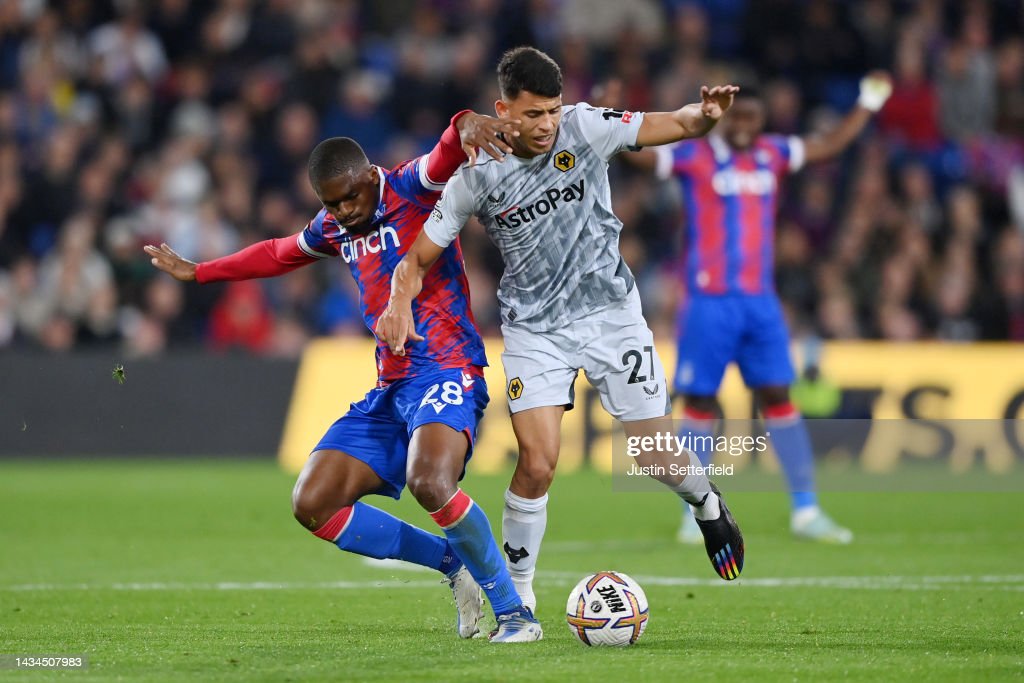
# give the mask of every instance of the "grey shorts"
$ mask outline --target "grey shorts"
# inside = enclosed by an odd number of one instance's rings
[[[502,358],[506,379],[506,391],[511,414],[542,406],[574,406],[574,383],[581,368],[598,393],[605,410],[618,420],[629,421],[662,417],[670,412],[669,392],[664,370],[655,347],[652,333],[643,317],[639,295],[635,286],[625,299],[558,330],[540,333],[527,331],[512,325],[502,325],[505,349]]]

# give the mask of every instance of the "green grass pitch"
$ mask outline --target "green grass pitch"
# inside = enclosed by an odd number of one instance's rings
[[[747,536],[747,564],[742,580],[728,585],[716,578],[702,550],[674,544],[678,507],[670,495],[612,493],[608,479],[590,472],[559,476],[552,491],[547,538],[540,560],[538,594],[545,639],[530,645],[494,646],[483,640],[460,641],[454,633],[450,594],[433,573],[370,565],[313,537],[291,520],[289,498],[293,479],[268,462],[18,462],[0,464],[0,654],[86,654],[90,665],[85,671],[0,671],[0,680],[149,681],[197,680],[250,681],[405,680],[429,681],[706,680],[730,681],[913,680],[1003,680],[1024,675],[1024,493],[988,493],[843,493],[824,496],[829,510],[858,534],[854,546],[830,547],[799,543],[788,536],[786,498],[780,493],[736,493],[729,501]],[[589,650],[571,639],[562,612],[569,589],[583,574],[603,569],[625,570],[641,582],[650,600],[650,626],[637,647]],[[469,476],[464,486],[498,525],[506,477]],[[383,506],[432,531],[430,519],[409,498],[398,504],[376,498]]]

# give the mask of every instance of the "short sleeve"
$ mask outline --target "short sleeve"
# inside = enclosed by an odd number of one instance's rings
[[[443,248],[451,244],[455,239],[465,224],[475,211],[475,200],[471,191],[467,184],[465,174],[459,173],[448,182],[439,200],[432,210],[424,224],[423,231],[432,242]]]
[[[655,171],[657,178],[666,179],[680,175],[687,175],[693,172],[696,164],[700,148],[700,141],[683,141],[672,144],[653,147],[657,156]]]
[[[805,144],[799,136],[787,136],[771,134],[763,136],[763,141],[777,152],[781,162],[776,170],[777,174],[794,173],[800,170],[805,162]]]
[[[328,213],[326,209],[322,209],[298,236],[298,245],[303,252],[312,257],[322,259],[337,256],[339,252],[337,245],[341,237],[341,229],[332,215]]]
[[[635,145],[644,114],[640,112],[633,112],[614,109],[593,107],[586,103],[580,103],[573,107],[581,132],[593,149],[603,158],[607,160],[615,154]]]
[[[428,208],[433,205],[444,186],[444,182],[436,182],[427,176],[427,168],[429,161],[429,155],[423,155],[414,159],[404,162],[388,172],[387,181],[391,187],[399,196],[408,201]]]

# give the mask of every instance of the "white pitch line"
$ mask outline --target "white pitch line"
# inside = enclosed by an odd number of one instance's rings
[[[820,588],[850,590],[937,590],[954,589],[963,587],[1010,590],[1024,590],[1024,575],[964,575],[942,576],[830,576],[808,577],[760,577],[742,578],[729,582],[708,578],[650,576],[639,574],[630,574],[640,585],[654,585],[680,587],[734,588],[740,587],[761,588]],[[580,580],[585,575],[566,572],[537,572],[543,576],[563,578],[572,581]]]
[[[190,590],[205,591],[266,590],[336,590],[394,588],[420,588],[437,586],[440,581],[399,581],[383,579],[375,581],[356,582],[350,581],[316,582],[224,582],[202,583],[170,582],[135,582],[100,584],[90,584],[84,583],[68,584],[41,583],[0,586],[0,591],[20,592],[29,591],[64,591],[87,590],[142,591],[186,591]]]
[[[633,578],[643,585],[676,587],[739,588],[819,588],[845,590],[947,590],[963,588],[980,588],[989,590],[1024,591],[1024,575],[877,576],[762,577],[743,578],[730,582],[708,578],[651,576],[634,573]],[[223,582],[201,583],[171,582],[132,582],[101,584],[76,583],[64,584],[43,583],[0,586],[0,592],[97,590],[132,591],[189,591],[294,590],[361,590],[436,587],[440,581],[430,580],[401,581],[392,579],[383,579],[375,581],[287,582]],[[558,571],[538,571],[538,577],[548,584],[572,585],[586,574]]]

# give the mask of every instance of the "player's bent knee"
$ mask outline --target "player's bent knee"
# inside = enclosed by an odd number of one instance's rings
[[[514,477],[519,487],[527,489],[523,493],[533,494],[526,497],[539,497],[546,493],[554,477],[557,458],[546,454],[522,451],[517,465]]]
[[[410,492],[423,508],[429,512],[433,512],[439,509],[456,493],[457,485],[451,478],[435,472],[417,472],[410,475],[407,480],[407,486]]]
[[[759,388],[756,392],[758,403],[763,407],[770,407],[788,404],[790,401],[789,388],[786,386],[771,386]]]
[[[324,524],[336,513],[343,508],[353,505],[358,498],[343,489],[339,490],[329,486],[322,482],[301,477],[293,489],[292,498],[293,515],[298,522],[307,529],[315,530]]]
[[[703,413],[720,415],[722,411],[716,396],[710,396],[684,395],[684,401],[686,408]]]

